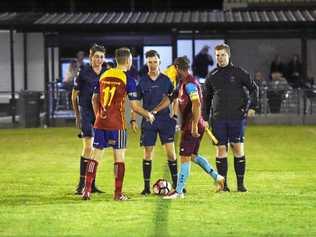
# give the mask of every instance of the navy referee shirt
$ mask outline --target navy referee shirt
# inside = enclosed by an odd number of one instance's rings
[[[97,85],[99,80],[99,76],[107,69],[104,67],[102,67],[100,74],[96,74],[91,65],[87,64],[82,66],[80,72],[79,70],[78,75],[75,79],[74,84],[74,89],[79,91],[79,105],[85,107],[89,107],[93,106],[91,101],[94,89]]]
[[[137,86],[137,99],[139,100],[143,100],[143,106],[146,110],[151,111],[159,104],[164,97],[172,94],[174,89],[174,88],[169,78],[165,75],[161,73],[160,73],[156,80],[152,80],[148,75],[141,77]],[[161,117],[159,116],[169,116],[170,112],[169,107],[166,108],[158,112],[159,113],[155,116]]]

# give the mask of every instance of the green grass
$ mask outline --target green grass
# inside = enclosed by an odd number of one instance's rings
[[[138,145],[138,135],[129,134],[127,157],[127,167],[124,190],[132,199],[127,202],[116,202],[112,201],[113,183],[113,160],[110,150],[106,151],[98,173],[97,184],[107,193],[94,195],[92,201],[82,201],[79,197],[72,194],[78,179],[79,159],[81,148],[81,141],[76,138],[77,130],[70,128],[32,129],[0,130],[0,236],[160,236],[316,236],[316,126],[250,126],[247,130],[246,150],[248,167],[246,181],[249,193],[237,193],[233,168],[233,161],[231,153],[229,159],[229,185],[233,192],[217,194],[213,192],[211,179],[196,166],[192,165],[191,172],[187,187],[188,193],[184,200],[163,200],[156,196],[142,197],[139,193],[142,189],[142,150]],[[166,167],[166,159],[159,144],[154,155],[152,181],[164,176],[169,179],[169,173]],[[214,148],[207,140],[203,140],[200,152],[214,164]]]

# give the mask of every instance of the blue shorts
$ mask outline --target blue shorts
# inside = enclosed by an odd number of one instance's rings
[[[94,113],[92,107],[87,107],[79,106],[80,116],[81,135],[81,137],[93,137],[93,126],[95,118]]]
[[[215,136],[218,140],[219,141],[218,145],[226,145],[229,143],[243,143],[244,141],[244,133],[246,126],[246,119],[243,119],[239,120],[223,120],[213,121],[212,126],[212,130]]]
[[[112,131],[94,128],[94,133],[95,133],[94,137],[93,146],[95,148],[101,149],[109,147],[113,147],[115,149],[124,149],[126,148],[127,140],[127,133],[125,129],[123,130],[114,130]]]
[[[158,118],[153,122],[155,123],[151,124],[145,120],[142,121],[142,128],[140,141],[140,145],[143,146],[154,146],[156,142],[157,136],[158,133],[159,135],[162,146],[163,144],[174,142],[175,131],[176,125],[176,120],[167,116],[169,117],[162,118]]]

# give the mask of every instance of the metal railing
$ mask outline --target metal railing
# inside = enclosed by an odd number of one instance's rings
[[[275,90],[264,87],[265,88],[260,88],[260,92],[257,113],[262,115],[273,114],[295,114],[299,116],[302,115],[312,114],[316,114],[316,88],[301,88],[295,89],[289,88],[282,90]]]

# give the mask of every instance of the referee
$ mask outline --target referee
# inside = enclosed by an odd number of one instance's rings
[[[247,190],[244,184],[244,177],[246,166],[246,158],[244,152],[244,132],[246,125],[246,120],[247,116],[254,116],[254,108],[256,104],[258,87],[246,71],[239,67],[233,65],[230,60],[231,55],[230,48],[227,44],[220,44],[215,47],[215,53],[218,67],[208,74],[204,87],[204,106],[203,117],[205,121],[209,121],[211,113],[212,129],[214,134],[217,138],[219,142],[216,146],[216,165],[219,174],[225,177],[225,183],[223,191],[229,192],[230,190],[227,185],[227,173],[228,167],[227,163],[228,143],[230,144],[234,157],[234,166],[237,179],[237,191],[242,192],[246,192]]]

